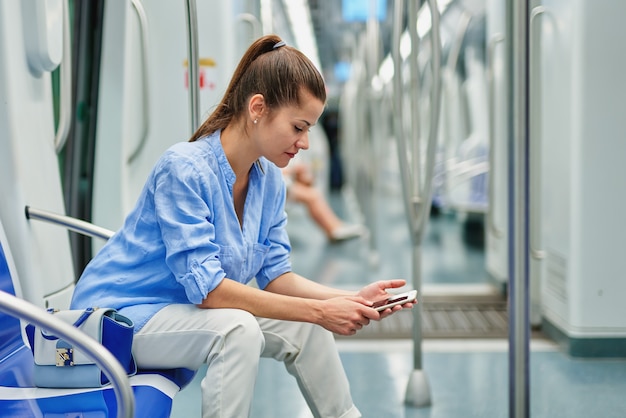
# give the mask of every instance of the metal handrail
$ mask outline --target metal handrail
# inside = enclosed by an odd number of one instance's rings
[[[142,71],[142,98],[143,106],[142,129],[141,138],[137,146],[127,159],[127,163],[130,164],[137,158],[145,146],[149,132],[150,122],[150,92],[148,71],[149,65],[148,53],[149,49],[148,38],[148,22],[145,10],[141,0],[131,0],[132,5],[137,14],[140,28],[141,53]]]
[[[191,131],[192,135],[199,126],[200,114],[199,79],[198,27],[197,20],[196,0],[185,0],[187,30],[188,40],[188,72],[189,102]]]
[[[59,119],[54,141],[55,150],[57,154],[63,149],[68,137],[71,123],[72,103],[72,83],[71,40],[68,0],[63,2],[63,50],[62,59],[59,68]]]
[[[107,240],[113,236],[114,232],[105,228],[97,226],[85,221],[71,217],[47,211],[26,206],[25,211],[26,218],[29,219],[39,220],[62,226],[72,231],[86,235],[91,237],[95,237]]]
[[[488,101],[488,115],[489,119],[488,130],[489,156],[488,193],[488,195],[487,227],[496,238],[501,238],[504,234],[503,230],[496,225],[495,218],[495,162],[495,99],[494,73],[493,66],[495,61],[494,59],[495,47],[505,39],[503,34],[498,33],[491,38],[488,44],[487,55]]]
[[[104,347],[95,340],[76,328],[60,320],[39,307],[6,292],[0,290],[0,311],[39,327],[49,330],[79,349],[91,358],[108,378],[112,385],[117,401],[117,418],[130,418],[134,417],[135,403],[132,388],[126,372],[117,359]]]
[[[546,256],[546,251],[541,249],[537,242],[540,229],[539,221],[540,217],[539,215],[541,208],[541,187],[533,187],[539,184],[541,177],[541,146],[539,142],[531,137],[531,139],[535,144],[531,145],[530,149],[533,154],[530,160],[532,167],[530,171],[530,178],[532,183],[530,190],[534,192],[530,197],[530,218],[529,239],[530,255],[537,260],[543,260]],[[549,10],[544,6],[537,6],[531,10],[529,27],[530,29],[529,46],[531,60],[537,46],[533,43],[534,23],[536,18],[544,13],[550,15]],[[528,80],[541,80],[540,72],[536,76],[530,75]],[[530,107],[535,110],[535,114],[540,115],[540,105]]]

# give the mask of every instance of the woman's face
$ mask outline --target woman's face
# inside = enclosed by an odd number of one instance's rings
[[[309,149],[309,129],[316,124],[324,109],[324,104],[308,92],[304,91],[300,93],[302,106],[287,106],[274,110],[271,117],[259,119],[259,147],[263,156],[280,168],[287,166],[290,160],[301,150]]]

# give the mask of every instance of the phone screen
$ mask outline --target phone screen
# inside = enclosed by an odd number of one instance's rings
[[[402,301],[407,301],[408,303],[408,294],[403,294],[401,295],[393,296],[389,298],[385,299],[375,302],[372,306],[372,308],[376,309],[376,308],[389,304]]]

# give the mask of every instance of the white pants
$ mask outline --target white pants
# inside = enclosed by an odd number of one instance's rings
[[[341,363],[332,334],[321,327],[307,323],[274,320],[256,317],[245,311],[234,309],[200,309],[195,305],[169,305],[157,313],[134,337],[133,352],[139,368],[177,368],[182,367],[196,370],[205,362],[208,366],[206,375],[202,381],[202,417],[237,418],[248,417],[250,409],[260,357],[270,357],[284,362],[288,372],[294,376],[304,397],[314,416],[328,418],[343,418],[362,417],[351,398],[348,381]]]

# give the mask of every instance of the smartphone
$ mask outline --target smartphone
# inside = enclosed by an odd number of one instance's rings
[[[411,302],[412,303],[416,303],[417,292],[416,290],[412,290],[407,292],[390,296],[389,298],[378,301],[371,306],[379,312],[397,305]]]

